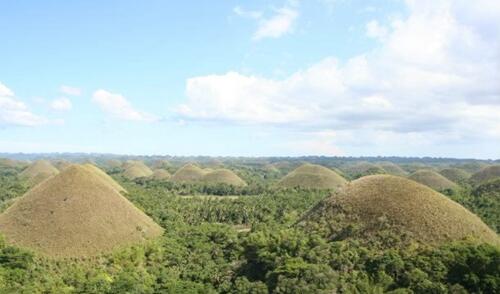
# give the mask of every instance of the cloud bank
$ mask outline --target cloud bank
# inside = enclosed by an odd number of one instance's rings
[[[305,69],[298,71],[283,79],[273,79],[231,71],[226,73],[195,77],[187,79],[186,90],[187,101],[178,107],[177,112],[185,119],[225,121],[248,124],[270,124],[310,130],[332,130],[348,134],[362,130],[366,139],[381,138],[387,142],[409,138],[438,138],[450,140],[499,139],[500,135],[500,22],[500,2],[482,0],[478,1],[452,0],[432,1],[428,0],[408,1],[409,15],[405,18],[386,20],[372,20],[366,24],[366,36],[377,39],[377,45],[375,49],[342,62],[333,56],[328,57]]]

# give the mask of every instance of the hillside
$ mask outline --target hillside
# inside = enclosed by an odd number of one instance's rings
[[[352,237],[357,238],[380,238],[383,231],[388,231],[400,238],[405,238],[424,243],[436,244],[452,240],[460,240],[471,237],[489,243],[499,244],[498,236],[476,216],[462,206],[430,188],[410,180],[400,177],[385,175],[377,175],[364,177],[352,182],[339,192],[326,199],[308,213],[304,219],[305,222],[319,223],[331,229],[333,234],[340,238]],[[357,230],[348,229],[352,224],[356,224]]]
[[[333,189],[338,188],[346,184],[348,182],[346,180],[332,170],[325,167],[319,165],[309,164],[303,164],[280,180],[277,185],[280,187],[289,188],[297,187],[313,189]]]
[[[32,185],[35,185],[54,175],[58,174],[59,170],[54,167],[49,161],[45,160],[38,160],[29,166],[19,174],[20,178],[21,178],[27,181]]]
[[[484,182],[498,178],[500,178],[500,165],[494,165],[496,166],[492,166],[486,167],[475,173],[470,177],[471,182],[475,184],[479,184]]]
[[[174,173],[170,179],[171,181],[176,182],[198,182],[202,180],[204,175],[206,174],[206,171],[202,169],[196,165],[191,163],[185,165],[179,169]]]
[[[5,236],[8,242],[18,246],[30,248],[45,255],[53,257],[84,257],[98,255],[119,247],[136,243],[158,236],[162,233],[162,229],[118,192],[115,188],[92,168],[88,166],[73,165],[59,174],[35,187],[29,191],[4,212],[0,217],[0,230]]]
[[[408,178],[412,180],[427,186],[437,191],[443,191],[449,189],[453,190],[458,188],[457,184],[451,181],[435,171],[426,169],[427,170],[419,170],[410,175]]]
[[[207,173],[203,176],[202,181],[209,184],[225,184],[235,186],[245,186],[247,185],[245,181],[240,178],[240,177],[230,170],[226,169],[217,169]]]

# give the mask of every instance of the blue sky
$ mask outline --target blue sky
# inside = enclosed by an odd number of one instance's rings
[[[0,152],[106,152],[132,154],[281,156],[296,155],[383,155],[500,158],[500,96],[499,33],[500,5],[493,0],[481,0],[478,6],[461,0],[417,1],[294,0],[287,1],[96,1],[0,1],[0,8]]]

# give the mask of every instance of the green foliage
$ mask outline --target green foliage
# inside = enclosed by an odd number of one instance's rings
[[[470,210],[477,215],[496,232],[500,232],[500,179],[489,181],[478,186],[471,190],[470,188],[464,188],[458,191],[446,193],[450,198],[458,202]]]
[[[408,245],[393,236],[385,236],[384,242],[396,245],[389,249],[385,246],[370,246],[354,238],[347,240],[331,238],[332,232],[353,235],[359,229],[354,222],[348,231],[337,232],[334,223],[324,225],[322,230],[308,230],[294,224],[312,207],[327,196],[329,192],[297,189],[275,190],[263,184],[253,168],[248,168],[245,180],[252,184],[244,190],[234,190],[230,187],[216,188],[220,190],[194,185],[181,185],[142,180],[123,183],[129,192],[127,197],[165,228],[165,234],[156,241],[119,250],[109,255],[90,260],[55,260],[45,259],[0,241],[0,293],[251,293],[256,294],[273,293],[500,293],[500,248],[491,245],[463,242],[448,244],[436,248]],[[490,214],[484,213],[483,218],[497,215],[488,203],[475,199],[498,190],[488,185],[471,191],[464,189],[450,196],[473,205],[480,211],[489,207]],[[19,196],[26,188],[12,176],[2,176],[0,180],[1,197],[8,199]],[[201,197],[186,198],[178,195],[206,195],[229,195],[210,200]],[[250,228],[250,232],[239,232],[234,225],[244,225]]]

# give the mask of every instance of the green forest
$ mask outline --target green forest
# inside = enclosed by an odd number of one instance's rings
[[[471,239],[444,242],[439,245],[414,241],[382,221],[376,234],[365,233],[356,221],[348,218],[336,219],[330,223],[307,224],[307,213],[336,191],[334,189],[286,188],[277,186],[279,180],[294,167],[273,170],[243,163],[239,164],[232,163],[226,165],[249,184],[241,187],[225,184],[183,183],[140,177],[131,180],[123,176],[121,168],[102,168],[129,192],[123,195],[164,229],[163,236],[144,243],[120,248],[102,255],[85,258],[54,259],[0,240],[0,293],[500,293],[500,246]],[[460,183],[456,189],[439,191],[477,215],[497,233],[500,228],[500,178],[475,185],[470,182]],[[30,183],[18,176],[21,168],[1,168],[0,185],[0,201],[4,210],[31,188]],[[341,173],[349,180],[365,176],[357,171]],[[164,168],[173,173],[178,167],[171,166]],[[370,174],[374,171],[368,169],[365,173]]]

